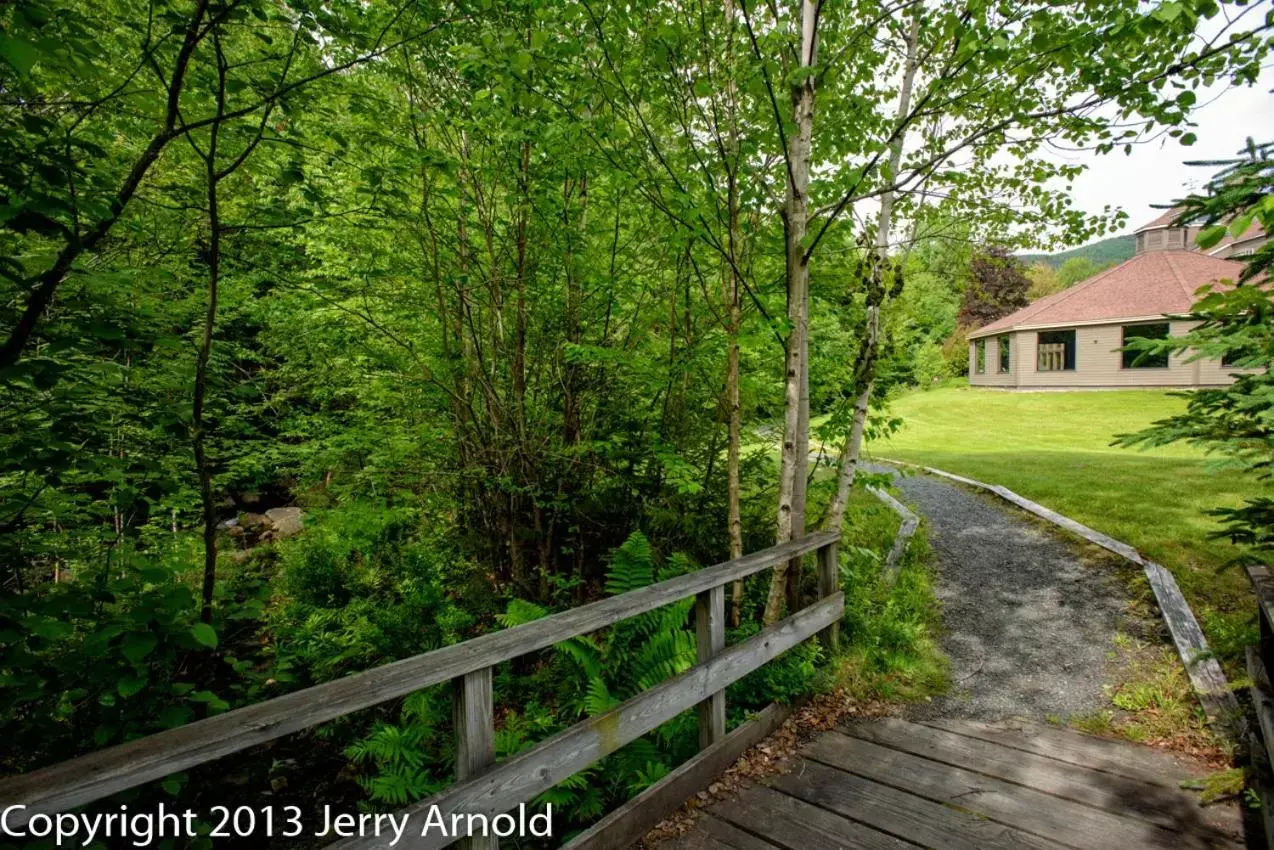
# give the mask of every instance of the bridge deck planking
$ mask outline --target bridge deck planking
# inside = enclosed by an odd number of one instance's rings
[[[806,746],[791,771],[708,807],[688,834],[664,842],[659,850],[818,850],[822,848],[910,848],[1074,850],[1213,848],[1241,848],[1240,823],[1233,808],[1199,807],[1196,796],[1167,783],[1202,773],[1159,752],[1029,723],[920,725],[898,720],[868,721],[824,734]],[[995,740],[999,730],[1006,744]]]

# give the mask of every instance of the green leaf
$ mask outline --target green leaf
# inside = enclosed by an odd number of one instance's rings
[[[157,635],[147,632],[132,633],[125,636],[121,644],[121,649],[125,657],[133,664],[139,663],[154,650],[158,643]]]
[[[71,633],[72,627],[69,623],[46,617],[33,617],[25,622],[32,633],[47,640],[55,640],[65,637]]]
[[[1192,132],[1187,132],[1181,136],[1180,141],[1181,144],[1187,146],[1193,145],[1197,140],[1197,135]]]
[[[1227,229],[1225,225],[1219,224],[1207,227],[1196,236],[1196,242],[1199,247],[1203,249],[1210,248],[1217,244],[1226,233]]]
[[[38,49],[29,42],[12,36],[0,34],[0,55],[20,76],[26,76],[39,57]]]
[[[138,693],[145,688],[148,682],[147,676],[138,676],[125,679],[121,679],[118,683],[117,690],[120,696],[126,699]]]
[[[215,649],[218,644],[218,637],[213,627],[205,623],[197,623],[191,628],[191,633],[195,640],[204,646]]]

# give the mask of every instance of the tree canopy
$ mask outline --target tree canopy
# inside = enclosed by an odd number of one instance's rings
[[[22,771],[597,597],[633,574],[650,581],[844,521],[864,432],[889,425],[869,413],[885,391],[944,375],[956,322],[983,322],[1023,304],[1028,283],[1008,251],[1051,239],[1077,241],[1107,233],[1123,215],[1076,210],[1066,189],[1081,168],[1047,155],[1052,143],[1112,152],[1162,133],[1191,145],[1196,92],[1215,81],[1251,85],[1269,54],[1271,22],[1248,17],[1253,5],[1213,0],[994,3],[974,0],[761,3],[393,0],[32,0],[0,7],[0,709],[8,739],[32,742],[0,756],[4,770]],[[502,679],[502,755],[691,661],[681,618],[619,631]],[[423,797],[447,775],[445,710],[434,693],[332,729],[320,756],[354,764],[364,795],[381,804]],[[623,767],[561,792],[575,824],[658,779],[688,747],[679,726],[616,754]],[[774,584],[734,588],[732,626],[747,632],[801,596],[801,576],[777,570]],[[739,709],[798,692],[813,676],[813,649],[744,689]],[[829,445],[837,476],[811,474],[817,444]],[[176,776],[164,793],[208,794]],[[302,532],[276,512],[302,509]]]

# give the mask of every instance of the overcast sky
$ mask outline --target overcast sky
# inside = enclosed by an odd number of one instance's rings
[[[1134,147],[1131,155],[1124,155],[1122,148],[1103,156],[1085,152],[1066,156],[1066,160],[1087,164],[1089,169],[1075,181],[1073,191],[1076,207],[1090,213],[1099,213],[1106,204],[1122,208],[1130,215],[1122,233],[1128,233],[1162,213],[1150,205],[1168,203],[1200,184],[1211,174],[1209,168],[1184,166],[1184,160],[1215,159],[1233,156],[1250,136],[1258,142],[1274,140],[1274,67],[1267,67],[1255,87],[1224,89],[1219,86],[1209,92],[1199,91],[1200,106],[1195,113],[1197,141],[1191,147],[1182,146],[1177,139],[1164,138]]]

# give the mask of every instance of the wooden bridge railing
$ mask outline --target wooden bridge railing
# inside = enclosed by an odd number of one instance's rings
[[[1271,778],[1270,769],[1274,762],[1274,689],[1268,672],[1274,669],[1274,578],[1268,566],[1250,566],[1247,571],[1255,592],[1258,605],[1259,643],[1254,646],[1248,646],[1246,652],[1247,669],[1252,680],[1252,704],[1257,720],[1257,726],[1250,738],[1251,753],[1256,772],[1255,790],[1259,798],[1266,846],[1274,850],[1274,797],[1270,785]]]
[[[239,709],[32,772],[0,780],[0,806],[26,805],[8,816],[9,827],[23,827],[34,813],[60,812],[449,680],[454,686],[457,784],[406,811],[414,815],[437,806],[449,825],[453,813],[494,816],[508,812],[694,705],[698,708],[700,747],[709,747],[725,738],[725,687],[815,634],[834,647],[845,602],[839,586],[836,535],[823,532],[614,597]],[[687,671],[642,692],[607,713],[587,719],[502,762],[494,762],[493,666],[691,596],[696,598],[697,663]],[[734,646],[724,646],[724,587],[785,561],[796,563],[812,551],[818,555],[818,600]],[[456,839],[433,834],[399,844],[416,848],[444,847]],[[346,850],[378,846],[384,839],[358,838],[331,845]],[[472,846],[493,847],[495,839],[474,838]]]

